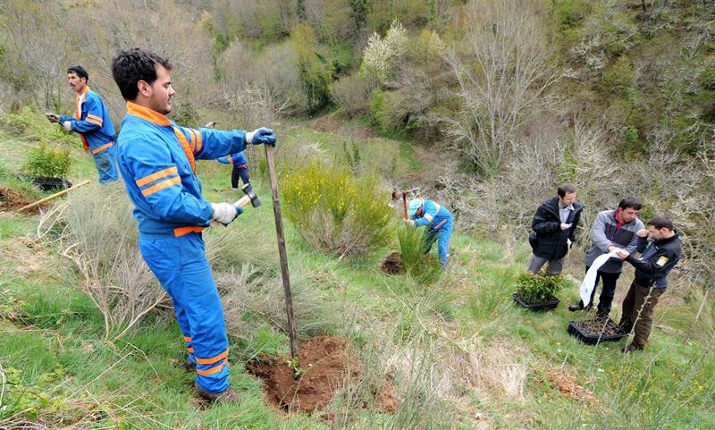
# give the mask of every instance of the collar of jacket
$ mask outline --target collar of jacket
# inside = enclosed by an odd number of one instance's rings
[[[544,202],[544,205],[555,217],[559,218],[559,206],[558,202],[559,196],[555,196],[548,199]],[[582,210],[586,206],[577,201],[572,203],[573,209],[574,214]]]
[[[134,116],[138,117],[154,124],[161,126],[170,126],[171,123],[167,117],[149,108],[141,106],[135,103],[128,101],[126,105],[128,114]]]
[[[89,85],[86,85],[84,89],[81,93],[77,93],[76,99],[84,96],[90,91],[90,89]]]

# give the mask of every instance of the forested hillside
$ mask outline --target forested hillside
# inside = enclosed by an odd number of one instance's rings
[[[70,0],[51,1],[3,0],[0,4],[0,204],[1,269],[0,280],[0,428],[709,428],[713,422],[713,379],[715,216],[715,2],[708,0]],[[300,337],[332,335],[348,339],[354,350],[345,357],[363,373],[358,382],[344,379],[328,406],[302,412],[265,400],[259,379],[243,371],[260,353],[278,357],[288,352],[285,316],[264,149],[246,151],[263,209],[247,209],[235,225],[203,234],[224,306],[231,349],[232,384],[247,398],[239,408],[201,406],[191,399],[189,380],[175,365],[184,355],[171,305],[137,253],[136,228],[123,189],[86,186],[29,214],[16,208],[49,195],[22,179],[37,168],[53,166],[72,182],[97,179],[93,163],[82,152],[78,138],[45,121],[44,112],[73,114],[75,94],[67,87],[66,68],[80,64],[90,73],[89,86],[103,98],[117,131],[127,109],[110,71],[117,50],[143,46],[169,58],[175,95],[170,119],[192,128],[217,120],[219,129],[273,127],[278,137],[276,152]],[[684,251],[657,312],[652,344],[642,355],[623,357],[617,344],[582,345],[566,333],[569,300],[576,300],[584,269],[581,261],[595,216],[630,195],[643,200],[642,221],[664,212],[675,221]],[[527,239],[535,209],[564,182],[574,183],[585,209],[567,267],[567,284],[556,312],[532,314],[512,306],[510,294],[530,255]],[[403,199],[390,199],[389,192],[409,189],[449,207],[456,219],[449,270],[439,271],[437,259],[407,254],[419,246],[399,223]],[[213,162],[199,162],[197,171],[208,201],[232,201],[228,171]],[[378,269],[386,256],[396,250],[403,254],[405,275],[389,275]],[[633,276],[630,268],[618,285],[615,313]]]

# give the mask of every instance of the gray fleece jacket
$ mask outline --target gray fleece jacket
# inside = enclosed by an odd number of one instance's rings
[[[624,248],[631,253],[637,251],[638,241],[637,231],[644,229],[644,224],[637,218],[630,222],[622,225],[619,229],[615,216],[616,210],[607,210],[599,213],[594,222],[591,232],[592,246],[586,253],[583,260],[586,266],[590,267],[598,256],[608,253],[608,247],[612,245],[620,248]],[[612,258],[602,266],[598,271],[606,273],[619,273],[622,271],[623,261],[617,258]]]

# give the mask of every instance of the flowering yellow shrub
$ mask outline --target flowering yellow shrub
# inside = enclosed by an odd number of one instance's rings
[[[386,242],[389,236],[388,225],[393,212],[387,203],[389,199],[386,193],[378,192],[374,178],[355,178],[347,169],[333,168],[317,163],[313,163],[284,177],[282,186],[282,201],[286,209],[286,216],[296,227],[301,236],[315,249],[349,255],[358,255]]]

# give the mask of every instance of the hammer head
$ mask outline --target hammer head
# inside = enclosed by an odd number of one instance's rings
[[[258,207],[262,204],[260,200],[252,188],[251,183],[247,183],[242,187],[242,191],[250,198],[251,204],[254,207]]]

